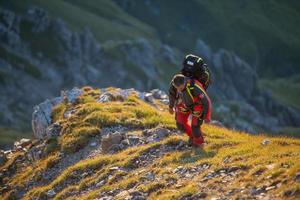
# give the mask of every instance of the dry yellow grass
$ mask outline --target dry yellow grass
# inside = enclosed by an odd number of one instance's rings
[[[44,198],[48,190],[55,189],[56,193],[55,199],[94,199],[101,193],[115,189],[128,190],[132,188],[149,194],[148,199],[179,199],[184,196],[194,194],[198,192],[206,192],[209,196],[218,193],[220,188],[225,191],[241,188],[249,195],[252,187],[268,187],[274,183],[276,187],[269,190],[267,194],[278,199],[285,199],[284,193],[290,191],[295,193],[300,192],[300,183],[294,180],[296,175],[300,170],[300,140],[296,138],[272,136],[265,134],[253,135],[205,124],[202,128],[205,134],[206,144],[203,149],[187,149],[164,151],[162,147],[175,146],[188,138],[184,135],[173,135],[161,141],[129,148],[114,154],[101,154],[91,159],[81,161],[63,170],[51,183],[33,188],[25,194],[24,199]],[[175,122],[172,115],[168,114],[166,106],[160,105],[161,111],[133,96],[124,101],[115,101],[103,103],[97,103],[94,98],[85,93],[76,104],[66,104],[57,106],[53,112],[55,120],[60,121],[63,125],[63,135],[59,139],[60,150],[71,153],[81,148],[94,136],[101,133],[101,128],[113,125],[123,125],[133,128],[131,134],[140,135],[143,128],[165,127],[175,131]],[[47,158],[34,164],[41,166],[37,169],[30,167],[25,168],[23,172],[17,172],[8,184],[23,184],[34,177],[38,170],[43,170],[56,162],[56,156],[55,152]],[[157,157],[144,166],[135,166],[134,161],[142,155],[152,149],[159,149],[162,153]],[[207,164],[209,168],[186,178],[173,171],[180,166],[187,169],[202,165]],[[203,181],[209,173],[232,168],[238,173],[228,182],[223,182],[226,178],[219,176]],[[155,173],[155,180],[147,184],[138,184],[145,179],[147,173]],[[62,110],[76,109],[75,113],[68,118],[64,118]],[[75,176],[91,169],[93,173],[85,177],[77,177]],[[109,169],[116,166],[127,170],[112,172]],[[103,179],[108,180],[103,186],[95,187]],[[121,193],[114,198],[122,199],[126,194]],[[264,146],[262,142],[266,137],[270,143]],[[243,193],[237,193],[231,198],[238,198]],[[71,196],[85,190],[84,195]],[[89,88],[86,92],[93,93]],[[175,184],[168,184],[173,180]],[[99,93],[95,92],[97,97]]]

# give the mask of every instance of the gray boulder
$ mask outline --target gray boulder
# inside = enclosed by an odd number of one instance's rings
[[[152,133],[156,135],[158,138],[162,139],[169,136],[170,134],[170,130],[165,128],[154,128]]]
[[[56,192],[52,189],[50,190],[48,190],[47,193],[46,193],[49,198],[53,198],[56,194]]]
[[[60,123],[56,123],[58,122],[54,123],[47,127],[46,132],[47,137],[55,137],[60,136],[61,131],[62,127],[61,127]]]
[[[144,99],[145,101],[150,103],[154,103],[154,98],[152,94],[153,93],[145,93],[144,95]]]
[[[146,137],[146,141],[149,143],[162,140],[163,139],[166,137],[168,137],[171,133],[171,131],[165,128],[161,128],[160,127],[152,129],[147,129],[142,132],[144,137]]]
[[[76,87],[72,88],[74,89],[63,91],[61,93],[61,97],[65,99],[67,99],[68,102],[72,103],[76,102],[75,101],[83,92],[82,90]]]
[[[110,92],[106,92],[102,94],[101,94],[98,100],[97,101],[97,102],[102,103],[112,101],[114,100],[114,98],[113,94],[109,93]]]
[[[114,133],[109,133],[106,135],[102,137],[101,143],[100,148],[101,146],[102,151],[106,153],[115,148],[120,144],[123,138],[123,137],[120,132],[112,132]]]
[[[22,149],[29,145],[30,144],[32,144],[32,141],[29,139],[23,138],[20,140],[15,142],[14,145],[14,149]]]
[[[35,161],[41,159],[43,156],[43,151],[44,151],[46,146],[45,142],[42,142],[42,143],[35,145],[27,151],[26,156],[27,160],[32,161],[30,162]]]
[[[50,100],[47,100],[44,102],[34,107],[34,111],[32,115],[32,127],[35,138],[41,139],[46,137],[47,135],[47,127],[51,124],[52,120],[51,118],[52,108],[63,101],[61,97],[58,97]]]
[[[149,92],[152,93],[153,97],[156,99],[168,99],[168,95],[163,91],[158,89],[154,89]]]
[[[115,88],[113,91],[107,91],[106,87],[101,89],[102,93],[97,101],[100,102],[106,102],[113,101],[117,100],[122,101],[126,100],[130,95],[140,96],[140,92],[132,88],[128,89]]]
[[[52,126],[47,131],[47,129],[52,123],[52,121],[51,116],[53,107],[57,105],[63,101],[65,98],[69,103],[74,103],[75,101],[83,92],[82,90],[77,88],[73,88],[72,90],[66,91],[62,91],[61,93],[61,97],[57,97],[50,100],[46,100],[46,101],[34,107],[34,111],[32,115],[32,127],[35,138],[41,139],[54,135],[59,134],[58,131],[59,128],[57,124]]]

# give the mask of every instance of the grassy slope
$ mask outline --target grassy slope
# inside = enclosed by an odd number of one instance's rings
[[[105,42],[109,40],[115,41],[140,37],[157,40],[157,32],[162,40],[180,49],[190,51],[194,46],[196,38],[202,38],[215,49],[224,48],[236,52],[251,63],[255,63],[255,60],[259,57],[262,61],[259,70],[261,75],[265,75],[272,76],[278,74],[290,75],[296,68],[294,63],[300,63],[298,55],[300,44],[300,40],[298,36],[300,33],[299,24],[300,17],[297,11],[300,6],[297,1],[291,1],[287,2],[271,0],[265,1],[243,2],[235,0],[225,1],[227,2],[194,0],[188,2],[172,1],[153,1],[154,7],[158,8],[159,15],[151,13],[151,5],[146,7],[143,3],[137,3],[133,10],[129,10],[130,15],[124,11],[112,1],[72,1],[68,0],[60,1],[56,0],[48,2],[37,0],[30,1],[4,2],[2,4],[21,12],[25,11],[29,5],[37,5],[47,10],[54,17],[62,18],[72,30],[76,31],[81,30],[86,27],[90,28],[100,42]],[[33,48],[37,52],[41,50],[50,58],[54,57],[52,52],[57,52],[57,48],[53,47],[49,48],[48,40],[35,42],[32,42]],[[52,44],[56,44],[55,39],[51,39],[51,33],[48,35],[41,35],[40,37],[50,39]],[[32,41],[37,37],[32,38],[24,30],[25,40]],[[179,10],[181,12],[173,12]]]
[[[36,5],[48,11],[51,17],[56,18],[62,18],[69,28],[73,31],[81,31],[85,28],[89,28],[93,33],[96,38],[102,45],[105,56],[114,60],[119,60],[125,62],[126,70],[133,76],[129,77],[129,82],[133,81],[134,82],[137,76],[146,78],[145,74],[141,71],[140,67],[127,62],[119,45],[128,39],[146,38],[155,49],[159,42],[158,40],[156,30],[150,26],[133,17],[121,9],[112,1],[107,0],[89,1],[82,2],[78,0],[74,1],[66,0],[43,1],[37,0],[23,0],[25,1],[3,2],[1,6],[6,7],[23,14],[31,6]],[[30,43],[33,52],[42,52],[48,58],[56,62],[60,66],[65,65],[57,58],[59,50],[59,42],[51,31],[37,34],[32,34],[30,25],[23,22],[22,21],[20,30],[22,39]],[[174,73],[175,70],[170,70],[170,63],[164,63],[157,59],[154,64],[161,70],[158,79],[159,81],[169,79],[170,74]],[[11,59],[9,59],[3,54],[4,59],[11,62]],[[0,81],[2,80],[4,75],[0,72]]]
[[[27,9],[29,5],[38,5],[50,12],[51,16],[62,18],[69,26],[73,30],[81,30],[86,27],[90,28],[100,42],[105,42],[109,40],[115,41],[140,37],[156,40],[158,35],[165,42],[185,51],[190,51],[194,46],[196,38],[202,38],[215,49],[223,48],[234,51],[252,64],[256,64],[258,58],[261,62],[259,68],[260,74],[270,77],[280,74],[286,76],[295,71],[300,71],[297,66],[300,62],[298,54],[300,50],[300,30],[298,25],[300,22],[300,16],[298,10],[300,6],[299,2],[292,0],[288,2],[274,0],[243,2],[236,0],[232,0],[224,2],[195,0],[186,2],[178,1],[154,1],[148,5],[138,2],[132,3],[135,7],[127,13],[112,1],[105,0],[99,1],[84,1],[56,0],[52,1],[28,0],[15,2],[8,2],[3,1],[2,5],[6,5],[16,10],[23,11]],[[56,51],[55,48],[48,48],[46,41],[39,41],[42,45],[38,45],[37,52],[42,48],[47,55],[47,51]],[[152,3],[158,11],[152,10],[151,5]],[[50,42],[55,45],[55,40]],[[49,57],[51,57],[52,52],[49,52]],[[31,41],[29,37],[27,40]]]
[[[271,76],[282,74],[287,75],[295,70],[299,72],[297,65],[300,61],[298,55],[300,48],[300,29],[298,25],[300,22],[300,16],[299,11],[300,5],[298,1],[292,0],[287,2],[278,0],[256,1],[247,2],[236,0],[231,0],[222,2],[214,0],[210,1],[197,0],[185,1],[174,1],[170,0],[162,1],[153,1],[149,4],[139,1],[128,4],[133,6],[128,13],[121,9],[116,3],[123,3],[119,1],[100,0],[96,1],[62,0],[47,1],[35,0],[24,0],[11,2],[1,1],[1,5],[20,11],[25,11],[29,5],[37,5],[47,10],[54,17],[62,18],[69,26],[73,30],[81,30],[86,27],[90,28],[98,40],[102,43],[108,40],[115,40],[115,41],[140,37],[156,40],[158,37],[167,43],[184,51],[191,51],[195,44],[196,39],[201,38],[215,49],[223,48],[232,50],[252,64],[256,64],[256,59],[260,59],[260,74]],[[284,64],[285,68],[281,68]]]
[[[10,7],[19,12],[23,12],[29,8],[29,6],[36,5],[48,11],[53,18],[62,18],[73,31],[77,31],[82,30],[87,27],[90,28],[100,42],[111,40],[119,40],[140,37],[153,38],[155,35],[155,30],[127,14],[123,11],[111,1],[106,0],[102,1],[88,1],[84,3],[80,1],[68,1],[56,0],[52,1],[28,0],[10,3]]]
[[[260,81],[260,86],[266,89],[270,89],[275,97],[281,101],[282,102],[286,104],[294,107],[300,109],[299,98],[300,100],[300,75],[296,75],[286,79],[274,79],[269,80],[265,79]]]
[[[21,14],[24,14],[30,6],[38,6],[44,9],[55,19],[61,18],[72,31],[82,31],[86,28],[89,28],[93,33],[96,39],[102,44],[108,41],[120,41],[128,39],[133,39],[142,37],[151,40],[156,40],[156,31],[151,27],[132,17],[122,10],[113,2],[108,0],[98,1],[88,1],[84,3],[81,1],[64,1],[60,0],[48,1],[35,0],[13,1],[8,2],[0,0],[0,7],[8,8]],[[32,34],[30,25],[23,22],[21,23],[20,34],[22,39],[27,42],[30,43],[33,53],[42,52],[45,56],[58,64],[63,65],[57,58],[59,50],[59,43],[51,31],[36,34]]]
[[[268,195],[274,195],[281,199],[286,191],[300,192],[300,183],[293,180],[300,167],[300,140],[295,138],[267,136],[262,134],[255,136],[209,125],[203,125],[207,144],[203,150],[197,149],[192,150],[188,149],[176,150],[174,149],[168,152],[164,152],[164,147],[175,146],[188,138],[183,135],[175,135],[168,137],[161,141],[140,146],[132,147],[115,154],[101,154],[91,159],[84,160],[63,170],[55,179],[48,184],[33,188],[26,194],[26,199],[37,197],[42,198],[48,190],[56,188],[56,199],[93,199],[101,192],[108,191],[116,188],[125,189],[135,188],[135,189],[150,193],[149,199],[174,199],[201,191],[205,191],[210,195],[218,194],[220,188],[226,191],[238,188],[243,188],[245,194],[249,195],[251,188],[274,185],[278,186],[268,191]],[[53,121],[61,121],[63,125],[63,136],[59,138],[57,146],[49,152],[49,156],[31,165],[18,170],[11,179],[5,180],[9,186],[22,185],[31,180],[40,180],[41,173],[52,167],[59,161],[58,152],[63,151],[70,154],[86,145],[88,140],[101,132],[101,128],[119,124],[136,128],[131,134],[140,134],[146,128],[161,126],[172,129],[176,126],[173,117],[167,113],[167,108],[159,103],[162,112],[132,96],[127,101],[119,101],[117,96],[116,101],[104,103],[96,103],[95,100],[102,91],[85,88],[85,93],[76,104],[61,104],[53,110]],[[203,164],[208,164],[210,168],[188,178],[184,178],[174,171],[179,165],[188,168],[199,166]],[[227,183],[221,175],[209,180],[203,179],[209,172],[236,168],[237,175]],[[144,167],[134,164],[145,152],[149,152],[153,148],[160,149],[161,154],[156,158],[151,160]],[[139,185],[149,171],[159,178],[148,184]],[[75,108],[77,112],[68,119],[63,118],[64,110]],[[104,187],[93,187],[97,183],[111,175]],[[111,172],[110,168],[116,166],[129,170],[127,172],[117,171]],[[83,177],[75,175],[92,170],[93,173]],[[267,137],[271,140],[269,145],[260,144]],[[71,196],[78,191],[85,191],[83,196]],[[169,180],[177,180],[174,184],[168,185]],[[115,197],[122,199],[122,195]],[[87,187],[93,189],[87,191]],[[242,194],[236,193],[236,197]]]
[[[284,104],[288,105],[297,109],[300,110],[300,106],[299,102],[300,96],[300,76],[298,75],[294,75],[294,76],[284,79],[283,78],[279,79],[263,79],[259,81],[260,88],[272,90],[271,91],[272,93],[275,98]],[[286,135],[296,136],[299,136],[300,132],[300,127],[285,127],[279,132]]]

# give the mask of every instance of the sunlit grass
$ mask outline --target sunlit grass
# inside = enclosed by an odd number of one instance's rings
[[[55,177],[53,181],[47,184],[36,187],[27,192],[24,199],[45,198],[48,190],[55,189],[56,193],[55,199],[92,199],[97,198],[99,194],[117,188],[124,190],[136,189],[149,194],[149,199],[176,199],[197,193],[201,181],[209,172],[237,166],[240,170],[240,174],[227,185],[221,185],[225,189],[260,186],[267,180],[273,182],[285,180],[279,188],[273,189],[270,193],[282,194],[288,190],[297,190],[300,184],[295,184],[294,179],[300,168],[300,140],[295,138],[274,136],[263,134],[254,135],[205,124],[202,127],[206,143],[203,149],[175,149],[178,144],[187,142],[187,136],[174,134],[158,142],[128,148],[113,154],[100,154],[93,158],[81,161],[65,169]],[[19,184],[23,185],[30,180],[41,180],[37,173],[45,171],[60,162],[58,155],[59,150],[69,154],[85,147],[90,139],[101,133],[102,128],[119,125],[133,128],[128,134],[141,135],[144,128],[164,127],[169,128],[174,132],[175,122],[173,116],[169,115],[161,104],[161,111],[132,95],[126,100],[117,99],[111,102],[99,103],[95,100],[101,95],[92,89],[86,88],[84,93],[75,103],[71,104],[64,102],[64,107],[59,105],[53,110],[56,120],[63,125],[62,134],[58,141],[49,138],[50,149],[47,157],[18,172],[8,184]],[[182,179],[174,170],[179,166],[189,169],[206,163],[210,168],[197,173],[188,179]],[[162,152],[165,147],[171,148],[168,152],[164,152],[145,165],[138,165],[134,162],[153,149],[158,149]],[[222,177],[216,177],[205,182],[206,186],[222,184]],[[147,173],[154,173],[156,179],[146,184],[139,185],[145,178]],[[71,109],[76,111],[66,118],[63,113]],[[121,169],[112,172],[109,168],[117,166]],[[116,199],[122,199],[126,193],[115,196]],[[174,184],[168,186],[168,180],[176,180]],[[80,197],[71,195],[86,191]],[[262,145],[264,139],[269,139],[269,144]],[[79,176],[85,172],[93,172],[83,177]],[[96,186],[96,184],[104,180],[104,185]],[[114,92],[113,87],[109,91]],[[11,161],[6,163],[7,167]]]

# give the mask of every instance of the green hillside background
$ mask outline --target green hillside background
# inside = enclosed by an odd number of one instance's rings
[[[210,1],[196,0],[185,1],[157,0],[152,1],[148,4],[143,1],[122,1],[100,0],[96,1],[64,0],[45,1],[33,0],[26,0],[22,1],[1,1],[1,7],[11,7],[20,12],[24,12],[30,5],[37,5],[47,10],[51,16],[63,19],[72,31],[79,31],[87,27],[91,29],[95,36],[104,46],[108,48],[119,41],[141,37],[154,41],[161,40],[165,43],[178,48],[183,52],[188,52],[195,44],[196,40],[200,38],[207,42],[214,50],[223,48],[234,52],[258,69],[259,75],[263,80],[261,86],[270,88],[280,100],[291,105],[298,107],[297,101],[300,96],[299,83],[300,59],[299,55],[300,49],[300,3],[294,0],[286,1],[273,0],[261,1],[241,1],[237,0],[221,1],[214,0]],[[32,44],[35,51],[44,50],[50,58],[56,50],[55,41],[48,43],[52,33],[44,37],[44,41],[36,41]],[[26,25],[24,25],[24,38],[34,41],[30,34],[26,34]],[[286,96],[286,90],[280,91],[286,87],[290,88],[293,92]],[[127,3],[125,10],[121,7]],[[280,86],[283,79],[284,88]]]
[[[257,69],[260,80],[260,87],[270,89],[279,101],[299,109],[300,91],[300,59],[299,55],[300,49],[300,1],[292,0],[286,1],[274,0],[258,1],[260,0],[246,1],[235,0],[221,1],[213,0],[209,1],[199,0],[180,1],[164,0],[143,1],[135,0],[127,1],[99,0],[91,1],[69,0],[54,0],[50,1],[34,0],[10,1],[0,0],[0,9],[11,9],[18,13],[23,13],[31,6],[38,6],[48,11],[52,17],[62,19],[72,31],[81,31],[88,26],[107,54],[118,57],[118,50],[114,47],[126,39],[146,38],[155,46],[159,41],[171,46],[178,51],[180,56],[194,48],[197,39],[201,38],[215,50],[223,48],[235,53]],[[30,27],[23,23],[20,31],[23,39],[30,42],[33,53],[44,52],[45,56],[58,63],[61,61],[56,56],[57,49],[57,42],[51,32],[41,33],[40,37],[36,37],[30,34]],[[0,54],[9,61],[26,63],[26,61],[0,47]],[[160,79],[165,79],[166,83],[170,82],[169,78],[174,71],[164,63],[157,63],[167,73]],[[35,77],[40,77],[39,71],[29,63],[24,71]],[[0,81],[6,76],[0,73]],[[294,127],[291,132],[299,132]],[[0,132],[8,131],[3,127]],[[128,66],[131,71],[135,69]]]

